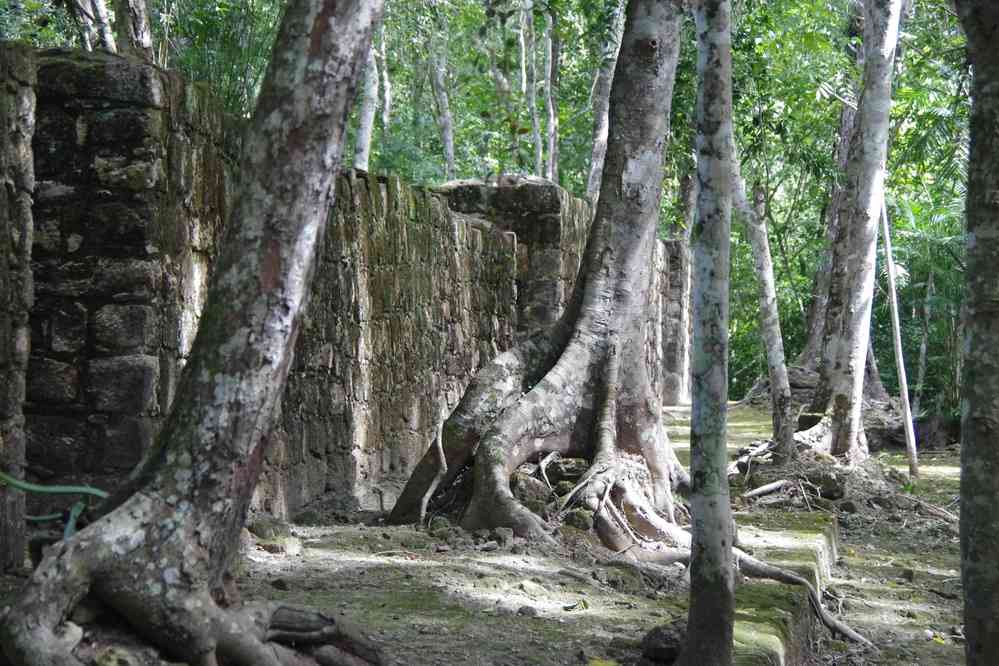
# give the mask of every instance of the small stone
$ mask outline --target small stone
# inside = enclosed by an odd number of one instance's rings
[[[517,613],[518,615],[528,617],[536,617],[539,615],[539,611],[535,607],[525,605],[518,608]]]
[[[435,552],[440,553],[445,553],[451,551],[451,547],[446,544],[437,544],[435,547]]]
[[[923,633],[926,640],[932,640],[934,637],[934,632],[929,629],[925,629]]]
[[[478,546],[478,549],[484,552],[490,552],[495,551],[499,549],[499,544],[495,541],[488,541],[483,543]]]
[[[836,505],[839,510],[843,512],[852,514],[857,512],[858,508],[856,502],[850,499],[844,499],[837,503]]]
[[[915,578],[915,572],[912,568],[907,568],[902,571],[901,575],[903,579],[909,582],[913,582]]]
[[[271,586],[277,590],[286,591],[290,589],[290,585],[286,580],[281,578],[278,578],[271,581]]]
[[[590,462],[585,459],[579,458],[562,458],[551,463],[547,468],[546,473],[550,481],[554,484],[567,480],[573,483],[582,477],[590,468]]]
[[[657,626],[644,636],[641,643],[643,657],[655,663],[672,664],[678,657],[686,641],[687,627],[686,619],[679,618],[670,623]]]

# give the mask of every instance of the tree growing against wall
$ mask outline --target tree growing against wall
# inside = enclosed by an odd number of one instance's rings
[[[285,12],[274,53],[242,150],[243,174],[222,252],[214,271],[198,334],[171,413],[156,444],[101,518],[51,549],[0,624],[0,647],[13,666],[81,666],[73,652],[83,633],[67,619],[71,610],[88,592],[109,606],[172,659],[207,665],[278,666],[282,664],[377,663],[379,655],[338,620],[321,613],[282,604],[250,604],[226,608],[222,582],[238,548],[238,536],[263,463],[271,421],[286,378],[327,217],[349,109],[382,4],[380,0],[292,0]]]

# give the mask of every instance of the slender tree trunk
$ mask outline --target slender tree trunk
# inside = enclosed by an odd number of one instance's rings
[[[453,121],[446,84],[447,66],[446,52],[442,46],[434,49],[429,62],[431,86],[435,97],[437,114],[436,115],[438,125],[440,132],[445,161],[445,180],[452,180],[455,176],[455,154]]]
[[[966,323],[964,346],[966,362],[962,387],[961,538],[966,663],[970,666],[994,665],[999,655],[999,536],[999,448],[996,437],[999,430],[999,333],[999,310],[996,299],[999,289],[999,203],[999,146],[995,140],[999,117],[999,4],[985,0],[957,0],[956,7],[967,38],[973,75],[966,218],[967,222]]]
[[[138,58],[151,63],[154,58],[153,41],[148,18],[148,13],[145,0],[115,0],[115,32],[120,52],[131,54]]]
[[[823,414],[829,407],[831,415],[831,453],[857,461],[868,455],[861,419],[865,371],[870,335],[870,318],[874,287],[877,228],[884,185],[894,52],[897,41],[901,0],[867,0],[864,7],[864,82],[848,159],[846,191],[839,217],[827,313],[822,383],[828,387],[828,402],[825,391],[817,391],[810,412]]]
[[[92,51],[97,40],[97,34],[93,19],[93,12],[90,0],[68,0],[66,6],[71,16],[77,27],[79,37],[82,48],[87,51]]]
[[[392,105],[393,100],[391,79],[389,70],[386,46],[387,39],[383,25],[380,30],[379,49],[379,58],[381,62],[382,108],[382,140],[384,144],[389,137],[391,121]]]
[[[926,290],[922,315],[922,331],[917,372],[917,379],[912,412],[916,418],[921,415],[921,403],[926,377],[928,345],[929,329],[932,316],[932,308],[934,293],[934,274],[932,270],[928,274],[926,285]]]
[[[796,425],[792,408],[791,395],[780,323],[773,265],[767,233],[764,196],[760,189],[755,193],[753,206],[749,203],[737,156],[733,155],[733,170],[734,174],[733,203],[744,219],[754,259],[759,288],[760,326],[766,353],[771,396],[774,441],[776,445],[775,457],[782,462],[795,458],[796,449],[793,437]]]
[[[368,53],[366,61],[359,113],[359,121],[357,133],[355,140],[355,150],[353,164],[353,168],[365,171],[369,171],[369,165],[371,146],[378,103],[378,86],[379,74],[373,44]]]
[[[241,152],[242,178],[221,254],[213,272],[199,330],[173,406],[159,438],[128,483],[109,503],[109,512],[83,530],[52,547],[0,625],[0,648],[14,666],[82,666],[73,651],[83,632],[67,620],[73,607],[88,592],[115,610],[138,633],[154,643],[172,660],[206,665],[259,666],[330,663],[378,663],[379,657],[362,639],[354,639],[337,618],[276,602],[223,608],[212,598],[238,549],[238,536],[263,464],[271,422],[283,389],[330,207],[346,123],[374,23],[382,12],[380,0],[291,0],[284,14],[271,61]]]
[[[686,649],[681,663],[727,666],[732,662],[734,613],[733,536],[727,469],[727,437],[729,270],[731,209],[734,172],[732,117],[730,8],[729,0],[703,0],[693,9],[698,42],[697,152],[699,189],[698,212],[693,233],[693,324],[691,445],[692,517],[691,596]]]
[[[606,43],[604,47],[600,66],[597,71],[592,92],[593,131],[590,167],[587,182],[587,197],[594,202],[598,199],[608,138],[608,115],[610,92],[619,51],[625,16],[624,0],[619,0],[614,6],[614,12]]]
[[[558,183],[559,131],[559,125],[557,101],[559,83],[560,41],[557,35],[557,25],[553,11],[549,10],[545,15],[546,25],[546,38],[545,43],[546,61],[546,93],[545,97],[547,117],[547,139],[548,157],[544,173],[545,178]]]
[[[544,149],[541,134],[541,129],[539,113],[537,105],[537,86],[535,60],[534,13],[533,0],[524,0],[521,15],[522,73],[522,86],[531,120],[531,132],[534,160],[534,168],[533,173],[538,176],[544,176]]]
[[[892,323],[894,349],[899,385],[910,478],[915,479],[919,477],[918,460],[912,414],[909,403],[908,394],[908,386],[903,355],[899,313],[897,298],[895,265],[893,259],[889,222],[885,203],[882,199],[881,223],[889,285],[889,299]]]
[[[117,47],[111,25],[105,0],[90,0],[92,18],[97,34],[100,47],[107,52],[113,53],[117,53]]]

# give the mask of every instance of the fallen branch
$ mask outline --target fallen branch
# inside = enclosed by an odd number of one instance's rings
[[[781,490],[794,484],[793,482],[787,479],[783,479],[771,483],[765,484],[755,489],[742,494],[742,499],[751,499],[767,495]]]

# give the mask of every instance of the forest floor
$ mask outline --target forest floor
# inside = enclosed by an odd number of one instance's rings
[[[402,666],[568,664],[599,666],[657,663],[642,661],[642,638],[654,627],[685,616],[687,590],[679,564],[655,580],[608,556],[587,533],[565,526],[560,530],[567,547],[557,550],[527,543],[498,531],[469,534],[445,525],[429,530],[381,525],[379,516],[368,516],[364,524],[292,525],[290,537],[279,534],[250,541],[238,584],[245,598],[269,598],[326,608],[350,620],[383,649],[390,663]],[[922,454],[922,479],[915,489],[874,472],[875,483],[846,483],[847,496],[834,502],[805,498],[794,490],[751,503],[736,499],[735,509],[743,542],[756,556],[798,569],[811,570],[826,585],[825,603],[880,648],[878,652],[862,651],[815,629],[804,597],[786,586],[744,581],[738,586],[737,645],[740,664],[799,663],[808,665],[911,664],[948,665],[961,663],[959,549],[956,524],[931,513],[912,498],[956,512],[958,455],[956,448]],[[730,412],[731,449],[736,450],[766,436],[770,417],[744,406]],[[838,527],[839,555],[819,552],[812,561],[796,563],[792,540],[823,544]],[[671,410],[670,434],[682,460],[687,463],[686,422],[690,410]],[[24,579],[0,578],[0,608]],[[883,467],[904,469],[904,456],[894,453],[877,456]],[[795,645],[811,647],[811,657],[796,656]],[[313,522],[330,522],[331,516],[315,515]],[[732,489],[735,497],[741,490],[741,478]]]

